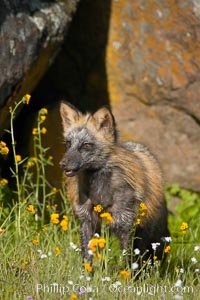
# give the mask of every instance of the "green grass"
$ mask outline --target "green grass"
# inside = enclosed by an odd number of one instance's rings
[[[13,121],[17,110],[22,103],[27,104],[26,95],[11,111],[11,128],[10,132],[12,147],[9,154],[14,156],[14,166],[11,170],[15,188],[11,190],[6,181],[0,178],[0,270],[1,274],[0,281],[0,299],[6,300],[35,299],[39,300],[64,299],[170,299],[200,299],[200,286],[199,271],[200,252],[199,195],[191,191],[187,191],[176,185],[166,188],[166,194],[168,202],[173,200],[172,196],[178,196],[183,200],[177,208],[174,215],[169,215],[169,225],[172,239],[171,248],[164,262],[155,261],[153,266],[146,261],[137,280],[138,269],[133,270],[126,264],[117,240],[114,236],[110,236],[106,223],[103,228],[102,236],[106,241],[105,247],[97,247],[97,251],[93,255],[93,262],[94,276],[85,267],[85,262],[82,262],[79,239],[79,224],[73,215],[68,201],[65,196],[64,188],[58,190],[51,186],[46,178],[46,167],[53,166],[53,162],[50,156],[50,150],[42,147],[42,135],[45,131],[44,124],[47,114],[47,110],[40,110],[38,114],[38,126],[33,135],[34,143],[34,158],[21,159],[16,153]],[[4,158],[8,153],[5,144],[0,144],[0,152]],[[133,252],[133,261],[143,260],[141,256],[136,256]],[[180,228],[183,222],[187,222],[189,227],[184,230]]]

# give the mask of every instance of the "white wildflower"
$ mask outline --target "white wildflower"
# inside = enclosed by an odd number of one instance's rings
[[[198,245],[194,247],[194,251],[200,251],[200,245],[199,247]]]
[[[160,243],[156,243],[158,242],[154,243],[151,243],[153,251],[154,250],[155,251],[156,250],[159,245],[160,247]]]
[[[178,279],[175,284],[174,286],[177,287],[181,287],[182,285],[182,280]]]
[[[191,260],[194,264],[197,263],[197,259],[194,257],[192,257]]]
[[[134,251],[135,255],[139,255],[140,254],[140,250],[138,248],[134,249]]]
[[[42,259],[47,258],[47,255],[45,254],[41,254],[40,258]]]
[[[134,262],[133,264],[132,262],[131,269],[134,270],[138,269],[139,265],[137,262]]]

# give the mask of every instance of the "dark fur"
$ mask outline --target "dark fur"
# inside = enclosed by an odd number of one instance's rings
[[[64,133],[64,137],[67,147],[66,152],[61,162],[61,166],[66,174],[66,183],[68,196],[72,204],[73,210],[80,220],[82,252],[83,257],[91,262],[91,256],[88,255],[88,244],[90,240],[96,232],[100,232],[101,224],[101,219],[97,213],[93,209],[97,204],[101,204],[106,212],[110,212],[114,219],[114,222],[110,224],[110,228],[119,238],[121,243],[122,249],[130,250],[132,229],[138,216],[139,206],[142,201],[147,205],[147,211],[145,216],[141,218],[141,224],[137,225],[135,235],[134,248],[139,248],[143,254],[148,248],[150,256],[152,252],[151,242],[160,242],[161,246],[157,250],[156,255],[161,258],[164,245],[161,238],[169,235],[167,227],[167,211],[163,193],[162,176],[156,160],[146,147],[142,145],[131,142],[120,144],[117,140],[115,121],[111,112],[105,108],[100,109],[94,114],[83,114],[67,103],[62,103],[60,109],[63,125]]]

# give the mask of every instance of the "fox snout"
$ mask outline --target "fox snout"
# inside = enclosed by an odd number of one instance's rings
[[[81,166],[80,155],[77,150],[76,152],[70,153],[66,153],[60,162],[60,166],[64,171],[66,176],[70,177],[75,176],[80,169]]]

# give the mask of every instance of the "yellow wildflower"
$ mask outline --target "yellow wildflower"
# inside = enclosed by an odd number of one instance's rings
[[[22,261],[21,268],[22,269],[24,269],[28,264],[27,260],[26,262],[25,260],[23,263]]]
[[[170,253],[171,249],[171,246],[169,245],[165,247],[164,252],[166,253]]]
[[[20,162],[22,160],[21,155],[16,155],[15,158],[17,162]]]
[[[47,130],[45,127],[42,127],[41,132],[42,134],[46,134]]]
[[[3,185],[7,185],[8,184],[8,180],[4,178],[0,180],[0,184]]]
[[[33,128],[32,131],[32,135],[36,135],[38,132],[37,128]]]
[[[106,219],[106,223],[108,224],[115,221],[114,220],[114,219],[109,212],[104,212],[106,213],[101,213],[100,216],[102,219]]]
[[[36,211],[33,205],[29,205],[26,209],[27,211],[33,214],[37,213],[36,212]]]
[[[180,227],[180,229],[184,232],[186,232],[186,228],[187,230],[189,228],[188,223],[185,222],[184,221]]]
[[[126,279],[130,277],[130,272],[126,271],[127,270],[123,270],[121,271],[120,272],[120,277],[124,279]]]
[[[92,238],[89,243],[89,246],[88,246],[90,250],[93,250],[91,251],[96,252],[98,243],[98,241],[100,239],[96,238]]]
[[[36,238],[32,240],[33,245],[34,244],[38,244],[39,242],[39,240],[40,239]]]
[[[139,225],[141,223],[141,219],[137,218],[136,221],[136,225]]]
[[[57,188],[55,187],[52,188],[52,193],[56,194],[57,192]]]
[[[23,97],[23,102],[28,105],[30,101],[31,95],[27,94]]]
[[[45,115],[41,115],[40,118],[40,119],[42,122],[45,121],[46,117]]]
[[[61,254],[61,249],[60,251],[59,247],[56,246],[54,249],[54,250],[56,254],[57,255]]]
[[[77,299],[77,295],[73,293],[72,295],[71,293],[70,299],[72,300],[76,300]]]
[[[154,262],[155,261],[157,260],[157,256],[154,255],[153,258]]]
[[[12,106],[9,106],[9,112],[12,113],[13,109],[12,110]]]
[[[59,222],[59,214],[57,213],[52,213],[51,216],[51,222],[54,224],[58,224]]]
[[[3,155],[7,155],[9,152],[9,148],[7,147],[5,142],[1,141],[0,142],[0,153]]]
[[[37,163],[38,161],[39,160],[35,157],[31,157],[31,161],[34,161],[32,162]]]
[[[98,240],[98,244],[101,249],[103,249],[105,247],[106,241],[104,238],[99,238]]]
[[[67,231],[68,229],[68,217],[65,215],[64,214],[62,221],[61,219],[60,226],[62,227],[63,231]]]
[[[42,108],[40,111],[41,114],[44,115],[48,114],[48,112],[47,108]]]
[[[93,208],[95,212],[99,212],[98,213],[102,212],[103,208],[100,204],[95,206],[93,207],[95,208]]]
[[[85,263],[85,265],[84,265],[86,270],[89,272],[92,272],[92,265],[91,267],[90,263]]]
[[[145,216],[147,209],[147,207],[145,203],[141,202],[140,205],[141,213],[140,214],[141,216]]]
[[[27,167],[32,167],[34,164],[30,159],[27,163]]]
[[[50,160],[53,160],[53,156],[50,156],[49,155],[48,160],[52,161]]]

